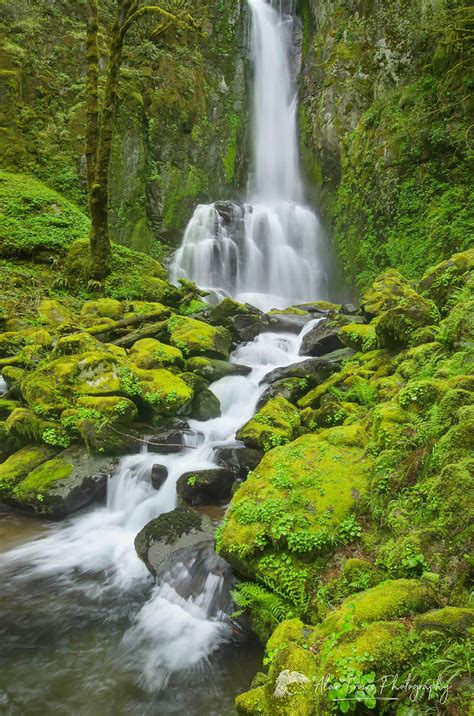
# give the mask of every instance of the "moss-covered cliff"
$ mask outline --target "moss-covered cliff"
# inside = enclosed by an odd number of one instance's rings
[[[378,271],[390,265],[401,269],[409,278],[419,277],[427,266],[465,248],[473,241],[469,165],[472,154],[472,57],[472,7],[461,0],[392,0],[382,3],[365,0],[303,0],[299,6],[305,22],[304,64],[301,82],[301,120],[303,147],[308,172],[319,189],[319,202],[332,229],[336,251],[340,256],[346,278],[359,287],[366,286]]]
[[[145,19],[134,28],[128,39],[122,75],[120,106],[113,153],[111,182],[112,194],[111,220],[113,240],[152,252],[157,250],[156,239],[175,240],[187,222],[195,204],[237,189],[245,180],[246,134],[245,30],[244,13],[245,3],[228,0],[199,1],[192,4],[194,16],[206,33],[204,38],[173,33],[154,40]],[[0,1],[0,163],[3,168],[33,174],[80,205],[85,205],[84,129],[85,41],[85,3],[18,0],[14,3]],[[112,2],[108,0],[101,3],[105,29],[110,25]],[[108,38],[102,37],[102,68],[105,64]]]

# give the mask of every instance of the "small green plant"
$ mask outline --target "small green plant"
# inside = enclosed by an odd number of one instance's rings
[[[42,439],[44,443],[54,446],[64,447],[65,448],[69,447],[71,441],[69,437],[66,433],[59,430],[55,428],[48,428],[42,432]]]
[[[362,529],[356,518],[354,514],[352,514],[344,520],[340,525],[338,531],[338,538],[344,543],[348,544],[356,540],[360,537],[362,533]]]

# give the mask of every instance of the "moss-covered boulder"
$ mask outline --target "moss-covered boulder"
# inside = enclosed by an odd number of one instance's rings
[[[345,621],[350,620],[350,623],[356,626],[367,623],[392,620],[427,611],[437,605],[438,597],[433,587],[427,580],[404,579],[387,580],[368,590],[352,595],[345,600],[337,610],[327,616],[321,624],[316,627],[314,635],[316,639],[328,636],[332,633],[340,631]]]
[[[402,301],[408,304],[421,298],[409,281],[407,281],[396,269],[388,269],[377,277],[371,285],[363,294],[361,300],[361,307],[365,314],[372,317],[380,315],[387,310],[397,307]]]
[[[414,628],[418,631],[440,632],[448,636],[457,637],[472,634],[474,629],[474,608],[452,607],[448,606],[441,609],[429,611],[416,617],[414,621]]]
[[[137,381],[137,384],[146,403],[152,407],[154,412],[161,415],[176,415],[187,414],[190,409],[193,396],[193,389],[188,385],[177,375],[165,369],[143,370],[137,368],[133,368],[133,375]]]
[[[105,496],[107,479],[112,474],[115,463],[109,459],[93,457],[80,448],[71,448],[52,458],[42,462],[19,481],[8,494],[8,501],[21,509],[35,512],[38,516],[60,519]]]
[[[280,594],[289,588],[288,596],[293,599],[301,586],[303,590],[309,573],[302,569],[302,583],[295,577],[292,584],[286,582],[284,576],[295,557],[300,556],[307,560],[332,548],[335,538],[361,498],[366,492],[371,460],[366,456],[363,433],[354,426],[334,428],[317,435],[304,435],[288,445],[271,450],[234,494],[220,530],[218,544],[221,554],[245,575],[275,583]]]
[[[210,309],[208,317],[210,323],[216,326],[223,326],[231,329],[231,318],[237,315],[245,315],[252,312],[249,307],[234,300],[228,297],[227,297],[217,305]]]
[[[129,352],[129,363],[138,368],[149,370],[149,369],[175,367],[180,368],[184,368],[184,360],[182,352],[178,348],[166,344],[152,338],[144,338],[134,343]]]
[[[273,447],[287,443],[293,439],[300,424],[298,411],[289,401],[282,397],[277,397],[267,402],[252,419],[245,424],[237,433],[237,439],[242,441],[248,447],[268,450]]]
[[[19,440],[22,444],[26,444],[34,442],[41,442],[43,436],[48,427],[53,427],[51,424],[28,408],[15,408],[10,414],[5,422],[5,428],[9,435]]]
[[[81,315],[84,318],[92,319],[93,323],[99,323],[99,318],[109,318],[116,321],[122,317],[124,310],[122,305],[118,300],[110,298],[102,298],[92,301],[88,301],[82,306]]]
[[[17,484],[38,466],[52,458],[58,451],[54,447],[43,445],[25,447],[10,455],[7,460],[0,464],[0,499],[4,499],[10,495]]]
[[[117,423],[128,424],[132,422],[137,418],[138,412],[136,405],[128,398],[121,396],[80,396],[76,402],[75,407],[86,411],[95,411],[99,413],[108,420],[116,421]]]
[[[38,315],[40,322],[49,327],[56,328],[63,324],[68,325],[72,322],[72,316],[69,310],[60,302],[54,299],[43,299],[38,306]]]
[[[181,350],[185,356],[192,356],[207,355],[211,357],[222,358],[227,358],[231,344],[231,335],[225,328],[217,328],[201,321],[183,316],[172,316],[168,321],[167,326],[170,338],[170,343]]]
[[[176,487],[178,496],[187,503],[194,506],[202,504],[221,504],[228,500],[231,494],[232,487],[236,479],[236,473],[226,468],[219,467],[210,469],[190,471],[183,474],[178,480]]]
[[[403,299],[394,307],[388,309],[382,313],[376,321],[375,330],[378,342],[381,347],[392,349],[409,344],[413,333],[417,330],[435,323],[439,320],[439,313],[434,303],[423,298],[414,292],[414,295],[409,298]]]
[[[468,277],[468,273],[474,269],[474,249],[464,252],[455,254],[445,261],[429,269],[425,273],[419,282],[418,286],[421,293],[428,298],[435,302],[439,309],[444,313],[448,310],[448,301],[453,298],[454,293],[466,283]]]
[[[87,333],[81,332],[60,337],[55,344],[53,351],[53,356],[57,357],[65,355],[71,355],[89,352],[99,350],[103,350],[103,345],[93,336]]]
[[[341,327],[339,330],[339,337],[344,345],[359,351],[370,351],[377,347],[377,338],[374,326],[365,324],[352,323]]]
[[[213,528],[210,520],[194,510],[186,506],[180,506],[169,512],[165,513],[148,523],[137,535],[135,539],[135,547],[137,554],[152,574],[156,574],[173,554],[184,548],[204,544],[212,544],[213,538]]]
[[[220,402],[216,395],[211,391],[205,388],[196,392],[193,401],[190,416],[195,419],[201,421],[206,421],[220,417],[221,413],[221,407]]]
[[[187,362],[187,369],[192,372],[204,378],[210,382],[213,382],[225,377],[237,375],[248,375],[251,371],[250,367],[218,359],[199,357],[192,357]]]

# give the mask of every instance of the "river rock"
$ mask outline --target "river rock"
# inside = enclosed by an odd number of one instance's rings
[[[191,471],[183,474],[179,479],[176,486],[178,496],[188,503],[195,506],[202,504],[219,504],[224,502],[229,499],[233,485],[236,479],[236,473],[226,468],[211,468],[213,469]]]
[[[283,332],[296,334],[300,333],[305,324],[313,318],[309,313],[305,315],[280,313],[273,314],[249,315],[237,315],[230,319],[232,329],[234,336],[238,342],[249,342],[262,332]]]
[[[105,497],[107,480],[113,473],[117,463],[113,458],[97,457],[78,447],[71,447],[37,466],[18,482],[13,493],[4,497],[6,501],[22,509],[34,512],[40,516],[55,519],[61,519],[95,501]]]
[[[170,512],[161,515],[147,524],[137,535],[134,543],[137,554],[152,574],[156,575],[173,556],[184,548],[206,544],[213,545],[215,526],[210,519],[187,506],[183,505],[176,508]]]
[[[306,378],[289,377],[282,380],[274,381],[264,392],[260,397],[257,403],[257,410],[259,410],[270,400],[274,398],[281,397],[287,399],[290,403],[294,403],[307,391],[310,384]]]
[[[251,448],[248,448],[238,444],[230,446],[223,446],[219,447],[214,450],[214,458],[219,465],[235,472],[237,480],[242,481],[246,479],[249,472],[254,469],[259,463],[263,456],[263,451]]]
[[[220,417],[221,413],[221,408],[219,399],[208,389],[204,389],[197,393],[193,399],[191,416],[195,419],[200,421],[204,421]]]
[[[217,359],[212,359],[200,357],[196,357],[187,360],[187,369],[192,372],[204,378],[210,382],[213,382],[225,377],[238,375],[245,376],[251,372],[251,368],[247,366]]]
[[[301,355],[318,357],[326,354],[330,352],[345,347],[340,339],[339,334],[339,326],[335,325],[330,325],[326,320],[317,325],[306,334],[302,341],[299,353]]]
[[[160,464],[156,464],[152,466],[151,477],[151,484],[154,489],[159,490],[162,486],[166,480],[168,475],[168,470],[166,466]]]
[[[148,438],[149,442],[148,447],[149,452],[160,454],[173,454],[181,451],[185,444],[183,430],[177,429],[167,429],[169,430],[164,430]]]
[[[287,366],[280,368],[276,368],[265,376],[262,382],[271,384],[275,382],[291,378],[295,378],[306,379],[315,385],[325,381],[331,374],[340,370],[343,361],[350,357],[354,352],[350,350],[341,350],[336,352],[329,354],[323,358],[318,357],[312,358]]]

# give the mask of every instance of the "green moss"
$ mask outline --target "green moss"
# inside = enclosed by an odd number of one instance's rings
[[[437,631],[452,637],[461,636],[472,633],[474,625],[474,609],[470,608],[452,607],[448,606],[441,609],[430,611],[416,617],[414,621],[414,628],[418,631]]]
[[[467,281],[467,276],[468,272],[473,270],[474,266],[474,249],[465,252],[452,255],[449,259],[428,269],[422,277],[419,283],[419,287],[425,296],[435,302],[438,307],[443,313],[447,312],[450,303],[455,297],[455,292],[461,288]]]
[[[13,490],[14,499],[24,505],[31,503],[36,504],[38,500],[40,503],[44,496],[53,485],[58,482],[66,479],[71,475],[73,468],[71,464],[65,461],[62,457],[58,456],[40,465],[31,471]]]
[[[182,316],[173,316],[168,321],[167,325],[170,338],[170,343],[181,350],[186,356],[207,355],[222,358],[227,358],[231,343],[231,337],[228,331],[222,328],[216,328],[202,321]]]
[[[62,324],[71,324],[71,314],[69,310],[57,300],[53,299],[43,299],[38,306],[38,316],[40,321],[46,325],[52,327],[56,327]]]
[[[184,414],[189,412],[193,395],[193,390],[182,379],[165,369],[161,369],[145,370],[134,368],[132,373],[136,378],[141,389],[144,400],[157,414],[164,415],[169,415]]]
[[[12,455],[4,462],[0,464],[0,495],[4,497],[9,495],[14,487],[32,471],[37,467],[51,458],[57,452],[54,448],[45,445],[41,446],[35,446],[25,447],[19,450]]]
[[[370,589],[364,591],[347,598],[338,609],[327,617],[314,631],[317,638],[327,636],[332,633],[340,631],[346,618],[355,626],[383,620],[390,620],[408,616],[412,614],[425,611],[436,604],[437,598],[431,586],[423,580],[405,579],[387,580]]]
[[[360,351],[370,351],[377,346],[377,339],[374,327],[372,325],[356,324],[349,324],[341,327],[339,331],[339,336],[344,345]]]
[[[53,356],[58,356],[80,354],[103,349],[103,345],[94,337],[87,333],[76,333],[69,335],[58,338],[53,351]]]
[[[114,299],[105,298],[86,302],[85,302],[81,310],[81,315],[85,317],[92,317],[96,323],[98,323],[97,318],[111,318],[109,319],[117,320],[121,318],[123,313],[123,307],[121,303]]]
[[[65,252],[72,241],[87,236],[89,228],[89,221],[82,211],[56,192],[28,176],[8,173],[1,171],[0,176],[0,213],[2,217],[2,229],[0,235],[0,256],[30,257],[34,255]]]
[[[170,346],[152,338],[138,340],[131,348],[129,354],[129,362],[132,368],[135,367],[146,370],[163,367],[173,367],[184,368],[184,359],[181,350],[173,346]]]
[[[278,397],[267,402],[254,417],[237,432],[237,439],[241,440],[249,447],[261,448],[268,450],[275,446],[285,444],[293,439],[300,424],[300,420],[297,409],[283,397]]]
[[[86,411],[95,411],[108,420],[113,420],[119,423],[127,424],[134,421],[137,417],[138,413],[136,406],[132,401],[125,397],[111,396],[80,396],[76,403],[76,408]]]

